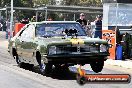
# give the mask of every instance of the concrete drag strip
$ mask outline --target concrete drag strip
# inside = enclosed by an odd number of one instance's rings
[[[72,86],[70,83],[71,83],[71,80],[70,82],[65,80],[61,80],[50,78],[52,77],[47,77],[37,73],[35,73],[31,71],[26,70],[18,67],[17,66],[16,64],[12,65],[14,64],[8,64],[0,61],[0,69],[4,70],[5,71],[10,73],[11,74],[15,74],[19,76],[22,76],[29,79],[30,80],[34,80],[34,81],[39,83],[45,86],[43,87],[46,88],[70,88],[68,86],[64,86],[64,84],[66,85],[70,85],[69,84],[71,85]],[[75,85],[74,86],[76,88],[80,86],[79,85]],[[74,84],[75,84],[76,80],[72,80],[73,83],[74,81]],[[56,82],[57,81],[59,82]]]
[[[32,72],[24,69],[22,69],[18,67],[16,66],[18,65],[15,65],[11,66],[13,65],[8,65],[2,62],[0,62],[1,66],[0,64],[0,69],[1,69],[5,71],[10,73],[11,74],[15,74],[19,76],[22,76],[30,80],[32,80],[41,84],[45,86],[44,88],[55,88],[57,87],[46,85],[48,84],[44,81],[47,81],[47,78],[48,80],[50,79],[45,77],[37,73]],[[44,77],[45,80],[43,80],[43,77]]]

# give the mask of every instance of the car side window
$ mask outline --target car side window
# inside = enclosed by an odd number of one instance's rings
[[[31,24],[26,28],[25,29],[21,35],[21,38],[24,40],[30,39],[34,37],[35,26]]]
[[[39,25],[37,25],[36,28],[36,36],[43,36],[45,33],[45,24],[41,25],[43,24]]]

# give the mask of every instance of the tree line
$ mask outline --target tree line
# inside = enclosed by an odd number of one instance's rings
[[[59,3],[57,2],[60,1],[59,5],[60,4],[61,5],[67,5],[72,6],[70,5],[79,6],[90,6],[101,7],[102,5],[101,0],[18,0],[14,0],[14,7],[35,7],[41,5],[39,6],[44,5],[55,5]],[[29,11],[21,11],[19,10],[14,13],[19,20],[24,17],[27,16],[25,17],[30,17],[31,19],[32,15],[35,15],[35,12],[30,12],[29,14]],[[51,12],[49,14],[48,12],[48,17],[52,18],[54,20],[62,20],[62,18],[60,18],[60,15],[63,13]],[[0,7],[10,6],[10,4],[11,0],[0,0]],[[67,17],[69,19],[74,19],[70,17],[74,17],[70,15],[72,14],[69,14],[65,13],[63,17]],[[89,15],[92,16],[94,15]],[[77,16],[79,16],[78,14]]]

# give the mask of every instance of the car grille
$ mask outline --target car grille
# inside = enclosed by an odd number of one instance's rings
[[[98,53],[99,51],[99,45],[84,45],[82,46],[78,45],[74,46],[70,45],[64,45],[66,46],[62,45],[64,46],[57,46],[57,51],[60,51],[62,53],[66,53],[64,54],[71,53],[69,54],[76,53]]]

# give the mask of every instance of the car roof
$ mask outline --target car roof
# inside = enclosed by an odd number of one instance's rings
[[[41,22],[31,22],[28,24],[36,24],[49,23],[79,23],[75,21],[43,21]]]

